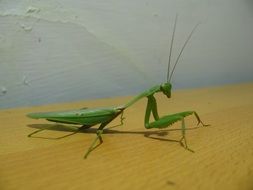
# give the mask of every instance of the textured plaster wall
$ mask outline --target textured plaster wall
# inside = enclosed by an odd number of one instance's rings
[[[169,47],[173,23],[176,13],[178,13],[179,17],[174,49],[174,60],[192,27],[198,22],[202,23],[194,35],[186,49],[175,72],[172,82],[175,88],[188,88],[251,81],[253,80],[253,2],[249,0],[132,0],[60,0],[56,1],[42,0],[0,0],[0,108],[14,107],[68,101],[125,95],[132,95],[158,83],[165,82]]]

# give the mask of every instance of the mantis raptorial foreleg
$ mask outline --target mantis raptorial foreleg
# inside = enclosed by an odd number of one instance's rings
[[[153,95],[147,96],[148,100],[145,117],[145,126],[147,129],[154,128],[165,128],[169,126],[178,121],[181,121],[182,123],[181,125],[182,137],[180,141],[181,144],[187,149],[191,151],[193,151],[192,150],[188,148],[187,141],[186,142],[185,132],[186,128],[184,118],[190,115],[194,114],[198,122],[198,124],[200,123],[204,126],[208,126],[203,123],[198,115],[195,111],[187,111],[174,114],[170,115],[164,116],[160,118],[157,111],[157,105],[156,100]],[[156,121],[150,122],[150,121],[151,111],[155,120]]]

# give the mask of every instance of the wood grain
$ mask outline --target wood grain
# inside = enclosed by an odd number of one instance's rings
[[[186,121],[188,129],[186,133],[189,147],[195,151],[195,154],[186,150],[176,141],[180,138],[179,122],[172,127],[163,131],[155,130],[146,130],[143,126],[146,100],[142,100],[125,111],[126,120],[122,127],[108,129],[103,136],[105,142],[90,154],[89,158],[83,161],[83,155],[95,137],[94,128],[59,140],[35,138],[28,138],[27,135],[39,128],[49,128],[36,135],[48,138],[66,135],[74,131],[73,126],[59,125],[42,120],[35,120],[29,119],[25,115],[30,112],[59,110],[122,104],[127,102],[131,97],[123,97],[99,100],[76,102],[61,104],[4,110],[0,111],[0,126],[1,130],[0,137],[0,189],[102,189],[173,189],[177,190],[186,189],[210,189],[249,190],[253,188],[253,83],[209,88],[175,91],[170,100],[160,95],[156,96],[158,101],[159,113],[163,115],[175,112],[189,110],[196,110],[204,122],[212,125],[208,127],[196,127],[195,117],[188,117]],[[118,119],[110,126],[120,123]]]

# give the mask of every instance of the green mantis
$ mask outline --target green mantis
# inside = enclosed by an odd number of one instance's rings
[[[177,58],[171,72],[170,73],[170,68],[172,51],[173,43],[176,29],[177,19],[176,15],[173,31],[170,48],[168,66],[167,77],[167,81],[159,85],[154,86],[146,91],[144,91],[124,105],[112,107],[96,108],[85,108],[78,110],[74,110],[54,112],[31,113],[26,116],[35,119],[45,119],[49,121],[60,123],[72,124],[81,125],[80,130],[87,129],[96,125],[100,124],[96,132],[96,137],[92,143],[83,158],[87,158],[91,151],[96,147],[97,141],[101,144],[103,141],[102,137],[103,131],[108,124],[120,115],[121,115],[121,126],[123,123],[123,111],[127,108],[131,106],[136,102],[143,98],[147,98],[147,104],[144,122],[146,129],[157,128],[159,129],[168,127],[179,120],[181,123],[182,138],[180,140],[181,144],[183,144],[186,149],[190,150],[188,147],[185,134],[186,127],[184,118],[191,115],[195,116],[198,122],[198,124],[202,124],[202,126],[208,126],[203,123],[198,115],[195,111],[187,111],[161,117],[159,117],[157,109],[157,105],[156,100],[154,96],[155,93],[163,93],[167,98],[171,98],[171,92],[172,86],[170,82],[175,69],[180,57],[181,57],[183,51],[190,39],[198,25],[195,26],[185,41]],[[150,122],[151,117],[151,113],[152,113],[154,120],[153,122]],[[31,137],[37,132],[34,132],[27,136]]]

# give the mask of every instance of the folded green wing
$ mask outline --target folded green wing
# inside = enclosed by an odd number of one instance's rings
[[[96,124],[105,122],[110,120],[117,115],[120,111],[115,107],[111,107],[113,108],[91,108],[76,110],[61,111],[53,112],[29,113],[27,116],[34,119],[48,119],[46,120],[62,123],[76,124],[87,125],[96,125]]]

